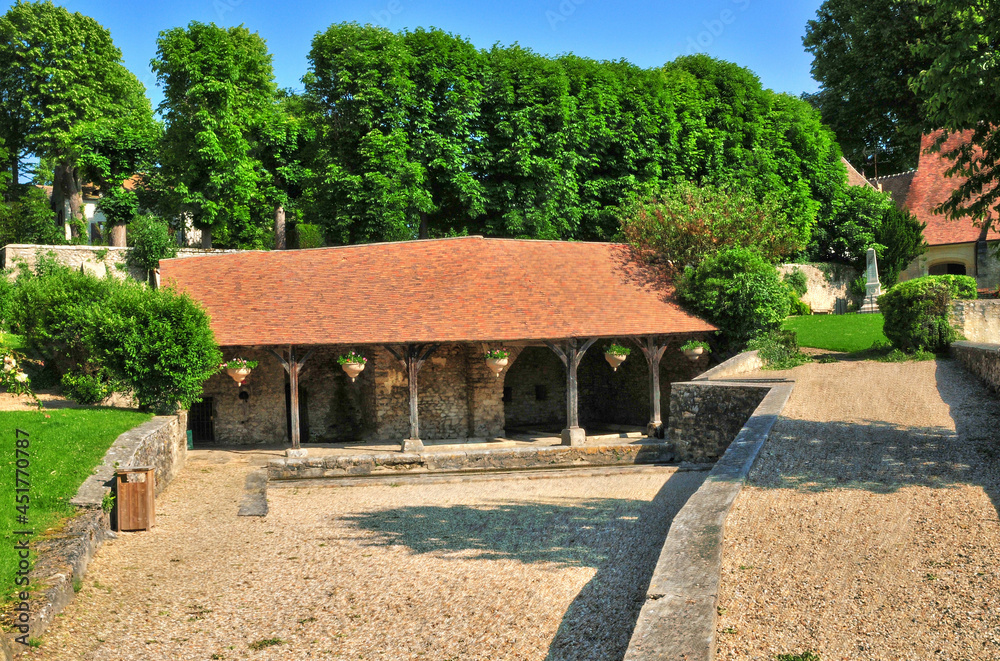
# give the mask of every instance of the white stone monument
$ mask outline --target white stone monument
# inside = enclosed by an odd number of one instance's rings
[[[877,265],[876,252],[872,247],[867,250],[867,264],[866,293],[860,313],[875,313],[879,311],[877,301],[882,292],[877,270]]]

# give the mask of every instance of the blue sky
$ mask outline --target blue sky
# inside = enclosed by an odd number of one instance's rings
[[[260,34],[267,42],[274,59],[276,77],[280,86],[299,89],[312,36],[331,24],[346,21],[380,24],[393,30],[434,26],[466,37],[479,47],[517,42],[539,52],[553,55],[568,52],[598,59],[625,59],[644,67],[658,66],[685,52],[705,52],[752,69],[768,88],[796,94],[817,89],[810,75],[811,58],[800,44],[806,21],[813,17],[822,0],[722,0],[609,2],[605,0],[506,0],[502,2],[443,0],[301,0],[296,3],[261,0],[148,0],[139,3],[103,0],[55,1],[68,9],[91,16],[111,31],[114,42],[123,50],[126,65],[144,82],[155,105],[161,98],[147,64],[154,54],[157,32],[195,20],[226,25],[243,24]]]

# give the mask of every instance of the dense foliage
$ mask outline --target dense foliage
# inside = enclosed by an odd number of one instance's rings
[[[938,352],[947,348],[949,344],[958,337],[950,322],[952,300],[956,298],[976,298],[975,280],[967,276],[927,276],[897,284],[878,299],[878,306],[885,318],[884,333],[896,348],[907,353],[923,350]]]
[[[126,256],[126,263],[130,266],[149,272],[158,268],[160,260],[175,257],[177,253],[177,244],[171,236],[166,222],[154,216],[148,215],[140,215],[135,218],[128,229],[129,243],[131,247]]]
[[[34,271],[23,269],[15,283],[3,292],[12,311],[12,329],[22,334],[29,352],[44,359],[47,368],[60,378],[71,394],[90,401],[116,390],[132,392],[143,408],[165,413],[173,412],[178,405],[186,408],[200,395],[202,382],[216,371],[221,355],[215,344],[206,313],[188,297],[167,289],[154,290],[133,281],[94,277],[56,264],[50,259],[41,257]]]
[[[873,247],[876,252],[880,279],[884,287],[891,287],[896,281],[900,272],[926,249],[922,234],[924,226],[908,211],[899,209],[887,195],[868,187],[852,186],[842,191],[832,206],[832,214],[820,220],[814,232],[808,253],[812,260],[826,262],[838,262],[851,265],[860,273],[865,272],[867,250]]]
[[[730,248],[707,257],[696,267],[686,269],[678,284],[678,293],[682,301],[693,310],[718,327],[724,340],[732,344],[741,345],[760,333],[777,329],[789,314],[789,288],[779,278],[776,268],[758,254],[745,248]]]
[[[622,222],[623,233],[628,242],[642,251],[680,267],[697,265],[702,259],[722,249],[738,247],[754,249],[773,263],[805,248],[804,238],[787,222],[788,215],[777,202],[770,199],[761,202],[748,193],[737,191],[731,193],[709,186],[701,188],[682,180],[663,190],[660,195],[631,205]]]

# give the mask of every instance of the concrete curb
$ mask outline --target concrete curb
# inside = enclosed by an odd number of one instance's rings
[[[691,497],[672,522],[630,642],[624,661],[646,661],[659,660],[710,661],[714,658],[718,592],[725,525],[728,514],[753,464],[792,391],[794,382],[774,384],[695,494]]]
[[[267,492],[268,480],[268,471],[262,468],[253,471],[247,475],[244,494],[237,516],[266,516],[268,512]]]
[[[269,480],[284,480],[392,475],[400,474],[455,473],[516,470],[521,469],[651,464],[672,462],[675,456],[670,444],[658,442],[637,444],[617,444],[602,446],[553,446],[541,448],[523,447],[424,453],[405,452],[346,455],[329,455],[324,457],[284,458],[270,461],[267,470]]]

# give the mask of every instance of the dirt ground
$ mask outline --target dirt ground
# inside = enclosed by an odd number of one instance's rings
[[[271,488],[268,517],[236,517],[246,473],[264,456],[239,452],[195,451],[184,471],[157,500],[157,526],[148,533],[125,533],[100,549],[76,598],[28,658],[67,661],[258,659],[476,660],[621,659],[671,519],[707,474],[657,467],[589,471],[540,478],[468,479],[446,483],[405,482],[338,488]]]
[[[805,365],[793,371],[796,387],[727,523],[718,627],[718,659],[773,660],[780,654],[817,653],[821,660],[1000,660],[1000,523],[997,512],[1000,490],[1000,406],[997,398],[952,360],[915,363],[847,362]]]

